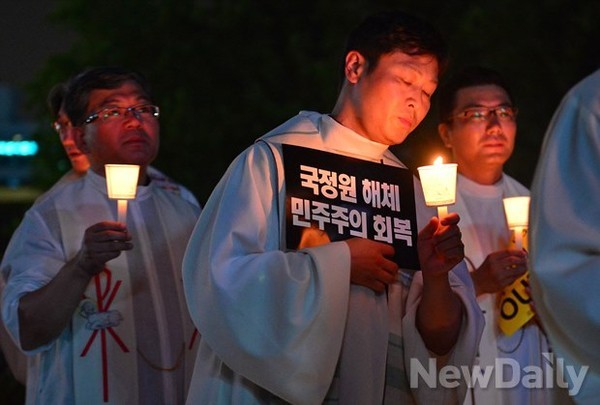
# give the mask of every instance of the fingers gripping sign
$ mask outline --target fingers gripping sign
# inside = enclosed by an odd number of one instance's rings
[[[105,221],[94,224],[85,230],[81,249],[78,254],[77,261],[79,267],[87,273],[92,276],[101,272],[107,262],[119,256],[123,250],[132,250],[131,236],[124,225],[118,222],[110,221]]]
[[[440,220],[436,217],[432,218],[425,228],[419,233],[418,244],[419,258],[424,275],[433,276],[445,275],[464,258],[464,246],[461,240],[461,234],[458,227],[459,215],[452,213]],[[394,253],[394,247],[383,243],[361,238],[354,238],[346,241],[351,251],[351,283],[369,288],[378,293],[383,293],[388,285],[397,280],[398,265],[392,260]]]
[[[398,268],[397,264],[391,259],[394,254],[394,248],[390,245],[383,243],[361,238],[353,238],[346,241],[350,249],[351,255],[351,283],[369,288],[377,293],[381,293],[385,292],[386,286],[396,281]]]

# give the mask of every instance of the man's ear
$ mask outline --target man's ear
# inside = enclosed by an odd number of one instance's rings
[[[450,138],[450,130],[451,132],[449,125],[446,123],[442,123],[438,124],[438,133],[443,143],[446,148],[452,149],[452,144]]]
[[[344,71],[346,79],[351,83],[356,84],[361,76],[366,72],[366,61],[362,54],[357,51],[352,51],[348,52],[346,56],[345,61]]]
[[[85,139],[85,132],[83,128],[81,127],[74,127],[73,130],[73,135],[74,141],[77,147],[81,152],[85,154],[89,154],[90,153],[90,149]]]

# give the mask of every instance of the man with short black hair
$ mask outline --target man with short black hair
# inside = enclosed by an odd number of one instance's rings
[[[71,168],[54,186],[60,185],[71,180],[75,180],[86,173],[90,165],[87,155],[80,151],[75,141],[75,132],[70,120],[65,110],[64,99],[69,85],[64,83],[59,83],[52,88],[48,96],[47,104],[51,113],[55,120],[52,125],[59,136],[62,145],[71,164]],[[186,200],[199,207],[200,205],[192,192],[182,185],[175,182],[169,177],[153,166],[149,166],[147,171],[150,178],[155,184],[162,188],[181,195]]]
[[[77,146],[88,157],[90,168],[83,175],[52,189],[31,208],[14,234],[2,262],[1,270],[7,282],[3,297],[3,318],[15,341],[29,356],[27,388],[27,403],[71,404],[76,403],[183,403],[195,351],[193,343],[196,334],[185,305],[181,283],[180,268],[185,246],[200,209],[177,194],[159,187],[148,176],[148,168],[159,152],[159,109],[154,103],[146,80],[139,73],[116,67],[102,67],[86,70],[71,81],[64,102]],[[108,199],[104,167],[108,163],[140,165],[136,198],[129,201],[126,223],[116,222],[116,201]]]
[[[499,303],[503,291],[526,273],[528,266],[526,251],[510,245],[511,235],[507,225],[502,198],[530,195],[528,189],[503,171],[505,162],[509,159],[513,151],[517,128],[516,118],[517,112],[510,87],[499,73],[489,68],[473,66],[462,69],[454,75],[440,88],[439,99],[440,124],[437,129],[445,146],[451,150],[458,171],[456,204],[449,207],[449,211],[458,213],[461,218],[461,229],[465,246],[465,256],[475,288],[479,305],[486,320],[486,324],[479,347],[477,363],[482,370],[504,371],[496,368],[499,361],[517,363],[521,369],[534,366],[543,371],[550,355],[546,337],[533,319],[512,334],[505,333],[499,327],[500,314]],[[512,376],[491,374],[489,386],[478,384],[471,388],[464,404],[531,404],[548,403],[547,389],[541,387],[531,388],[520,381],[513,387],[499,386],[498,381],[512,381]]]
[[[286,173],[282,166],[286,147],[293,145],[390,166],[404,167],[387,147],[404,141],[426,115],[446,59],[445,46],[436,30],[421,20],[399,11],[372,15],[351,33],[344,57],[342,90],[331,115],[304,111],[259,139],[234,161],[210,197],[187,248],[183,271],[188,305],[202,338],[187,403],[276,403],[313,404],[334,402],[343,404],[414,403],[449,403],[462,400],[466,389],[464,380],[452,388],[415,381],[409,370],[415,360],[425,368],[435,361],[437,365],[472,365],[483,324],[464,262],[457,214],[439,220],[425,205],[419,183],[415,186],[418,251],[421,271],[402,268],[392,259],[396,250],[389,244],[359,237],[327,243],[327,237],[315,237],[300,250],[286,250],[283,240],[286,205]],[[413,178],[409,175],[410,184],[405,191],[412,199]]]

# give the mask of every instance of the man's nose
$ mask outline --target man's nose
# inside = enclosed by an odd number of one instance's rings
[[[493,128],[501,128],[501,125],[500,120],[497,115],[495,111],[490,111],[487,118],[487,127],[488,129]]]
[[[69,142],[74,142],[74,132],[73,128],[69,125],[65,125],[59,132],[59,135],[62,142],[71,141]]]
[[[124,117],[124,125],[128,127],[137,127],[141,126],[143,119],[142,121],[141,115],[137,113],[133,110],[129,110],[125,112]]]

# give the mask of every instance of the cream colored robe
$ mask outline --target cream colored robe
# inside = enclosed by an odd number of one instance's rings
[[[326,402],[373,404],[388,401],[395,403],[412,403],[415,397],[424,403],[452,403],[464,395],[464,385],[457,389],[429,389],[423,382],[412,393],[409,387],[407,365],[411,358],[418,359],[426,368],[430,356],[414,325],[422,284],[420,272],[403,271],[398,282],[390,287],[388,300],[366,288],[350,284],[350,255],[346,242],[336,242],[299,251],[282,251],[285,191],[281,160],[280,144],[287,143],[323,150],[397,166],[402,165],[385,146],[372,142],[337,123],[327,115],[304,112],[269,133],[239,156],[232,164],[214,191],[206,205],[188,245],[183,268],[185,289],[190,312],[202,336],[188,399],[188,404],[211,403],[275,403],[314,404]],[[481,315],[475,299],[466,268],[463,264],[450,274],[451,284],[463,302],[466,314],[458,342],[447,360],[451,364],[472,364],[482,327]],[[415,188],[417,196],[418,223],[422,226],[436,213],[425,209],[418,182]]]
[[[529,195],[529,190],[505,173],[495,185],[481,185],[459,174],[457,181],[457,200],[454,206],[449,207],[449,212],[457,212],[461,218],[460,226],[465,246],[465,255],[471,263],[470,272],[479,267],[490,253],[508,248],[510,236],[506,221],[502,199],[507,197],[524,196]],[[486,322],[480,345],[476,364],[482,367],[494,367],[496,359],[514,359],[520,364],[519,374],[523,377],[523,369],[528,366],[536,366],[543,370],[548,368],[548,363],[544,355],[550,352],[545,336],[532,321],[511,336],[504,335],[498,327],[497,294],[483,294],[477,298]],[[497,388],[495,382],[496,375],[492,374],[489,386],[483,387],[479,384],[469,391],[464,404],[480,404],[484,405],[501,404],[538,404],[547,403],[547,389],[529,389],[520,383],[512,388]],[[510,375],[499,376],[504,381],[510,381]]]
[[[138,188],[136,199],[128,202],[127,224],[135,248],[106,263],[114,273],[112,287],[119,280],[124,280],[109,309],[119,309],[122,320],[115,314],[112,331],[104,327],[107,346],[109,400],[113,403],[183,403],[195,352],[188,347],[195,330],[187,313],[180,276],[180,268],[186,243],[199,213],[199,208],[172,192],[162,189],[152,183],[148,186]],[[97,222],[116,219],[116,201],[107,199],[105,179],[91,171],[87,175],[54,188],[30,209],[14,234],[4,256],[1,267],[6,284],[3,294],[2,317],[15,342],[19,341],[18,303],[22,296],[47,284],[81,246],[84,230]],[[76,372],[85,344],[91,342],[91,348],[84,360],[101,355],[101,330],[94,339],[86,321],[101,315],[91,280],[86,319],[78,309],[73,315],[73,320],[56,339],[28,353],[27,404],[49,404],[102,403],[102,365],[97,362],[94,367],[85,366],[85,372]],[[117,345],[112,332],[120,338],[129,351],[123,352]],[[157,371],[153,366],[167,368],[175,365],[177,370],[171,372]],[[85,395],[85,400],[79,400],[81,394]]]
[[[548,128],[534,178],[530,211],[530,239],[532,270],[531,281],[536,307],[547,331],[551,344],[557,355],[578,372],[585,366],[590,367],[581,388],[573,398],[579,403],[598,403],[600,396],[600,121],[600,69],[574,86],[563,99]],[[570,379],[570,388],[575,389],[574,379]]]

